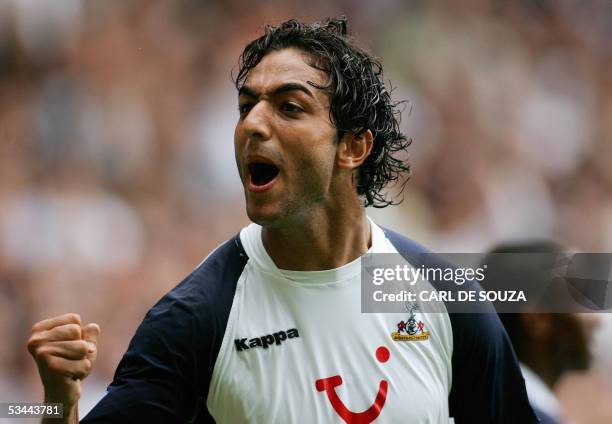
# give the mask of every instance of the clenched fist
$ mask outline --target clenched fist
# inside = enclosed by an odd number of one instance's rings
[[[37,323],[32,327],[32,334],[28,342],[28,349],[36,362],[44,388],[46,402],[59,402],[64,404],[64,411],[65,417],[76,404],[81,394],[81,381],[90,374],[97,355],[97,342],[100,331],[99,325],[93,323],[82,326],[80,315],[72,313],[44,320]]]

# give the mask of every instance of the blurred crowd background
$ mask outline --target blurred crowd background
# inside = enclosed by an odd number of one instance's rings
[[[413,171],[401,205],[371,212],[372,217],[439,252],[483,252],[496,242],[527,237],[553,238],[583,252],[612,252],[612,1],[524,0],[414,1],[396,0],[290,1],[164,1],[0,0],[0,400],[42,400],[37,371],[25,345],[34,321],[74,310],[87,322],[97,321],[103,330],[95,372],[85,384],[82,412],[101,395],[140,320],[155,301],[187,275],[214,247],[249,222],[243,208],[242,189],[233,159],[233,127],[238,117],[237,99],[230,74],[244,45],[262,32],[264,26],[293,17],[310,22],[344,14],[357,41],[380,58],[396,99],[406,99],[402,127],[413,140],[409,156]],[[594,370],[565,379],[556,390],[575,423],[612,423],[612,328],[607,317],[596,336]]]

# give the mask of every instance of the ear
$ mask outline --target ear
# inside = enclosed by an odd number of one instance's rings
[[[371,151],[373,143],[373,135],[370,129],[363,131],[352,131],[343,135],[338,144],[336,158],[336,164],[341,168],[352,170],[358,168],[366,159],[369,155]]]

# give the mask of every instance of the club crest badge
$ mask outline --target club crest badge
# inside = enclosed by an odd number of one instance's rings
[[[405,321],[403,320],[397,323],[397,331],[391,333],[392,340],[397,341],[423,341],[429,339],[429,331],[426,330],[424,322],[418,317],[418,306],[414,303],[410,308],[406,307],[409,314],[409,318]]]

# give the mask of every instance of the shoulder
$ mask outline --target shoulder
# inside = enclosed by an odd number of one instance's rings
[[[192,336],[197,335],[197,340],[206,340],[210,337],[200,337],[204,334],[210,335],[216,333],[212,327],[221,326],[226,322],[230,311],[237,283],[248,259],[241,244],[239,236],[234,236],[219,246],[183,280],[156,303],[147,313],[130,345],[130,349],[136,349],[151,338],[157,339],[162,338],[175,339],[188,333]]]
[[[476,305],[471,305],[469,310],[461,309],[462,313],[452,313],[453,306],[445,302],[447,307],[452,330],[453,347],[452,352],[452,388],[449,397],[449,408],[457,423],[470,422],[493,422],[500,423],[523,422],[537,422],[527,399],[524,382],[509,339],[493,306],[487,302],[480,302]],[[456,267],[440,255],[435,254],[416,242],[395,232],[382,228],[386,236],[400,255],[414,267]],[[482,290],[479,284],[472,280],[460,285],[444,283],[435,280],[429,282],[437,289],[454,290]]]
[[[393,245],[402,256],[411,255],[428,254],[432,253],[428,249],[423,246],[415,241],[398,233],[387,228],[381,226],[381,228],[387,238]]]
[[[158,301],[147,313],[140,329],[147,328],[156,332],[160,330],[168,330],[172,334],[176,334],[177,327],[195,324],[198,330],[210,330],[215,323],[225,323],[230,311],[237,284],[247,262],[248,258],[241,244],[240,237],[236,235],[219,246],[185,278],[175,287]]]
[[[193,417],[199,422],[212,422],[202,405],[207,396],[210,379],[225,330],[237,283],[248,259],[242,248],[239,237],[236,236],[221,245],[214,251],[178,285],[163,297],[151,308],[138,328],[118,366],[107,394],[82,422],[184,422]]]
[[[469,309],[455,303],[449,304],[445,301],[453,330],[454,347],[459,346],[465,342],[471,343],[480,341],[480,343],[493,341],[497,342],[505,337],[505,331],[492,305],[488,302],[480,302],[468,305]],[[455,264],[447,260],[441,255],[432,252],[420,244],[406,237],[383,227],[384,233],[400,255],[414,267],[441,268],[456,268]],[[467,290],[479,291],[483,288],[474,280],[468,281],[460,285],[433,279],[429,281],[435,289],[448,291]],[[458,310],[462,313],[452,313]]]
[[[202,302],[207,303],[218,303],[220,296],[233,296],[236,284],[248,260],[238,234],[219,246],[212,252],[182,281],[156,304],[152,310],[159,308],[166,304],[183,303],[188,306],[194,303],[201,306]]]

